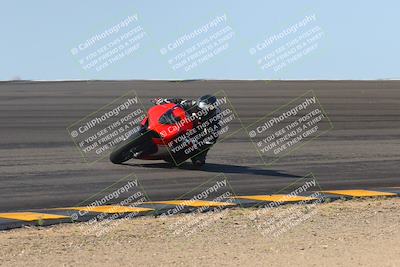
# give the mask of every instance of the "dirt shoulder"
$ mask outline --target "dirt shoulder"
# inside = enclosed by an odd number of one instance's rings
[[[108,229],[99,236],[95,235],[100,232],[91,226],[81,224],[67,224],[44,228],[29,228],[0,232],[0,265],[11,266],[69,266],[136,266],[141,264],[147,266],[203,265],[220,266],[285,266],[289,265],[304,266],[400,266],[400,198],[379,199],[340,201],[307,208],[303,206],[289,205],[269,210],[261,209],[233,209],[215,213],[206,213],[194,215],[187,214],[163,218],[146,217],[139,219],[115,222],[97,229]]]

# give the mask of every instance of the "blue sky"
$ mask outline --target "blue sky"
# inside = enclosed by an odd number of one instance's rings
[[[1,53],[0,80],[7,80],[15,78],[39,80],[72,79],[269,79],[371,79],[400,78],[399,48],[400,5],[399,1],[221,1],[102,1],[21,1],[3,1],[0,19],[2,40],[0,44]],[[139,26],[146,35],[139,42],[140,48],[98,71],[94,68],[85,70],[78,61],[84,56],[120,37],[123,32],[114,33],[77,55],[72,55],[71,50],[95,35],[103,32],[127,18],[137,14],[138,20],[130,23],[124,30]],[[224,50],[188,71],[173,68],[169,61],[172,57],[183,53],[187,48],[197,45],[201,50],[200,42],[228,25],[234,36],[228,40]],[[295,54],[288,55],[285,67],[277,71],[270,69],[262,69],[257,63],[258,58],[271,53],[279,48],[286,47],[282,53],[289,52],[288,44],[312,27],[319,27],[323,34],[312,51],[295,60],[291,59]],[[248,51],[264,40],[285,30],[311,15],[315,15],[317,19],[297,32],[282,38],[269,47],[252,56]],[[227,20],[210,30],[194,37],[178,48],[162,56],[160,49],[174,43],[177,39],[198,29],[213,20],[225,15]],[[215,46],[208,52],[214,53]]]

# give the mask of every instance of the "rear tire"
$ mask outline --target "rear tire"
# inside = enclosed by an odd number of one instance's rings
[[[192,164],[197,167],[201,167],[205,165],[206,161],[205,163],[205,159],[196,159],[192,158],[191,161],[192,159]]]

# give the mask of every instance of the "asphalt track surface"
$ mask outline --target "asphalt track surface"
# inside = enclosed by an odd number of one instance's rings
[[[73,206],[108,187],[115,187],[115,182],[132,173],[136,175],[151,200],[163,200],[176,198],[222,172],[226,175],[236,195],[275,193],[297,179],[312,172],[323,189],[330,189],[400,187],[400,82],[396,81],[192,81],[179,82],[159,81],[98,81],[54,82],[0,82],[0,212],[42,208]],[[265,167],[246,133],[241,131],[216,145],[209,154],[207,166],[201,170],[192,170],[189,163],[180,168],[171,168],[168,164],[157,161],[129,161],[127,165],[113,165],[107,158],[91,165],[84,163],[69,137],[66,127],[132,89],[134,89],[145,104],[150,107],[149,99],[156,97],[181,97],[196,98],[201,95],[225,90],[244,125],[248,125],[312,88],[332,121],[333,129],[270,166]]]

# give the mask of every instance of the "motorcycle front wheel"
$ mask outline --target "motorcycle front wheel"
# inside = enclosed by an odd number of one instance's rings
[[[132,135],[127,139],[120,144],[110,155],[110,161],[115,164],[120,164],[129,160],[133,157],[133,152],[132,150],[141,144],[143,140],[144,134],[137,132]]]

